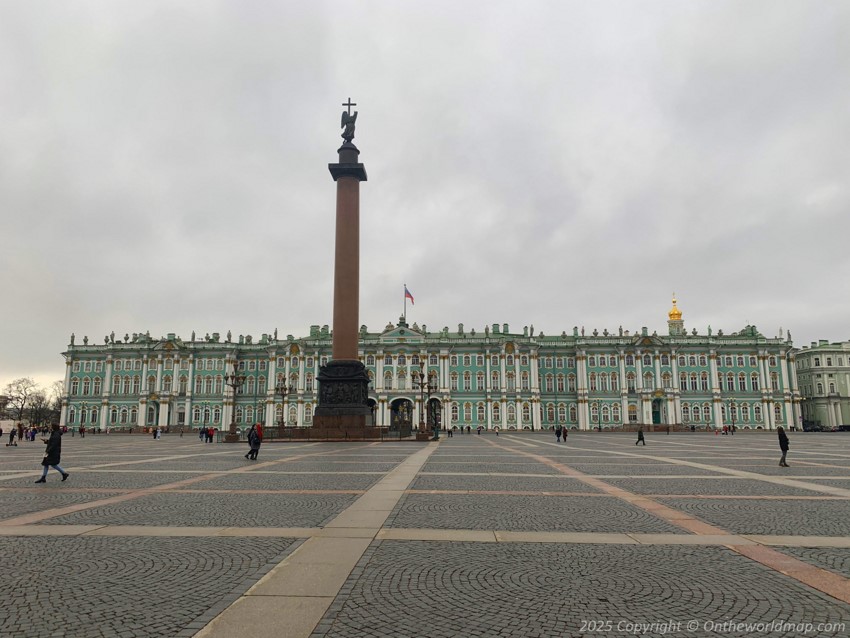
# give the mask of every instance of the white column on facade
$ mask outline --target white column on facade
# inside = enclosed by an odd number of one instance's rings
[[[655,387],[657,388],[662,387],[661,380],[660,354],[658,350],[655,350],[653,356],[655,375]]]
[[[531,372],[531,392],[540,392],[539,373],[539,356],[537,351],[533,350],[530,356]]]
[[[541,405],[539,399],[533,397],[530,401],[532,421],[532,427],[536,430],[542,429],[541,415],[540,413]]]
[[[135,425],[138,427],[144,427],[146,423],[147,415],[147,402],[146,398],[140,398],[139,403],[137,414],[137,421]]]
[[[170,402],[160,401],[159,406],[159,413],[158,426],[163,429],[169,425],[169,421],[170,409],[171,406]]]
[[[677,351],[674,348],[671,352],[671,362],[672,378],[672,386],[674,390],[682,391],[679,384],[678,357]]]
[[[787,372],[786,370],[786,366],[783,366],[783,375],[790,372],[790,381],[791,383],[790,388],[793,394],[798,394],[799,392],[796,365],[796,357],[790,352],[787,357]]]
[[[717,361],[717,356],[715,351],[711,350],[709,354],[709,365],[710,369],[709,374],[711,379],[710,384],[713,393],[719,393],[723,388],[719,385]]]
[[[161,392],[162,388],[162,375],[163,367],[164,363],[162,354],[157,355],[157,364],[156,379],[155,388],[156,392]]]
[[[637,393],[640,395],[643,389],[643,369],[642,358],[643,354],[641,351],[637,351],[635,355],[635,362],[636,374],[635,385]]]

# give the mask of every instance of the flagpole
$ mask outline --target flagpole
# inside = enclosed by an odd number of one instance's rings
[[[406,323],[406,300],[407,296],[406,291],[406,283],[404,283],[404,309],[403,314],[404,320]]]

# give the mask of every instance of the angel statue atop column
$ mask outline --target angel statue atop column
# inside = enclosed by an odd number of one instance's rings
[[[353,114],[343,110],[341,118],[341,126],[344,130],[341,137],[350,143],[354,137],[355,133],[355,125],[358,113],[356,110]]]

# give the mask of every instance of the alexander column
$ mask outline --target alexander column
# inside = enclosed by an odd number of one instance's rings
[[[351,430],[354,437],[362,438],[369,435],[365,432],[367,415],[371,414],[368,404],[368,389],[369,379],[365,367],[358,357],[359,303],[359,184],[367,179],[364,165],[358,162],[359,151],[353,143],[357,112],[351,113],[351,107],[357,105],[348,98],[341,120],[343,144],[338,150],[339,162],[329,164],[330,173],[337,183],[332,360],[319,371],[319,404],[315,410],[314,423],[315,428],[338,430],[337,435],[348,437]]]

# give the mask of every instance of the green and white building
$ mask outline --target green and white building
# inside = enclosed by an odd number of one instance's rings
[[[821,427],[832,428],[842,425],[850,425],[850,342],[830,343],[825,339],[795,351],[797,371],[802,397],[802,418],[807,423]]]
[[[661,336],[646,329],[586,332],[577,328],[557,334],[535,334],[533,326],[516,333],[506,324],[493,324],[480,331],[446,327],[437,331],[401,320],[375,333],[361,327],[360,356],[370,375],[370,400],[376,425],[392,427],[401,422],[419,423],[426,403],[443,427],[459,427],[539,430],[563,426],[578,430],[607,429],[650,424],[706,429],[734,423],[737,427],[770,429],[802,420],[794,352],[790,338],[766,338],[752,325],[732,334],[687,332],[675,299],[668,315],[668,334]],[[317,403],[317,375],[333,352],[329,327],[312,326],[307,337],[278,339],[276,334],[222,339],[218,333],[184,341],[173,333],[157,339],[145,334],[125,335],[123,342],[108,335],[102,345],[70,344],[66,352],[65,396],[61,416],[62,425],[98,427],[154,426],[196,428],[206,424],[225,429],[233,417],[241,427],[257,421],[299,427],[310,426]],[[420,369],[437,387],[428,400],[416,383]],[[237,393],[225,383],[234,366],[247,378]],[[280,395],[275,389],[283,384],[291,391]]]

